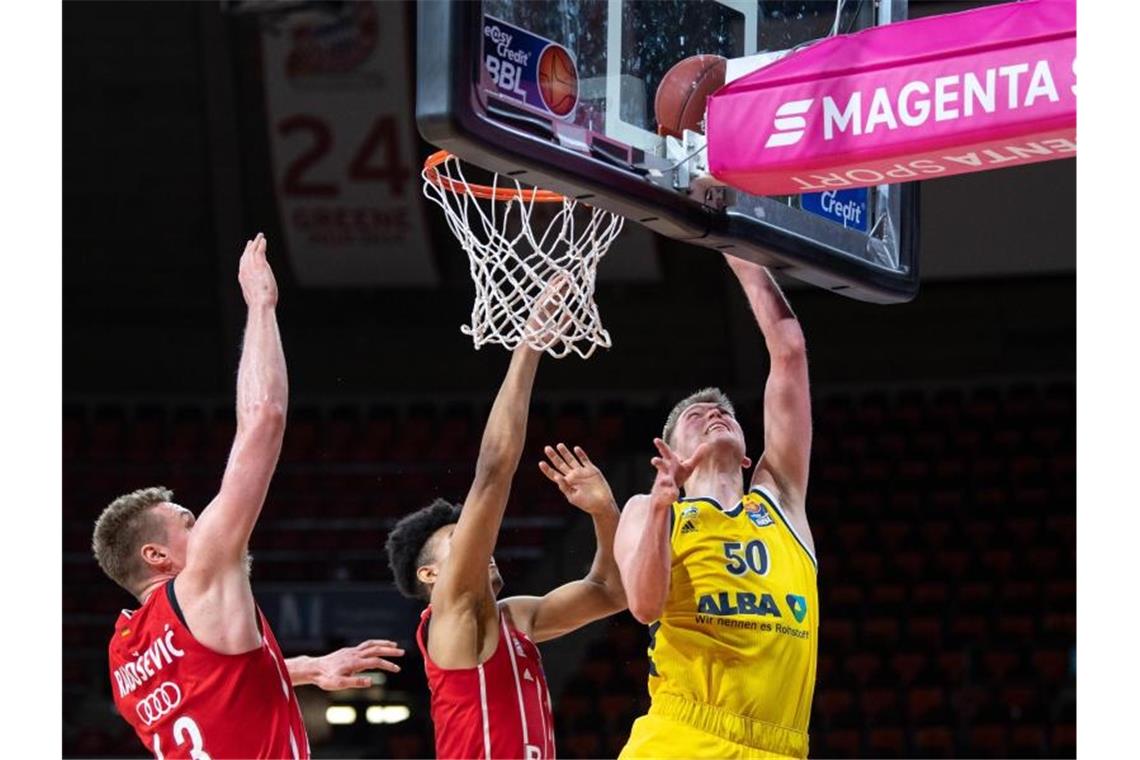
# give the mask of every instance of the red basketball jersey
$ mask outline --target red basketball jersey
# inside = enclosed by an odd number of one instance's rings
[[[424,660],[431,697],[431,713],[435,731],[436,755],[440,759],[463,758],[519,758],[533,760],[555,757],[554,728],[549,694],[539,652],[535,644],[509,622],[509,616],[499,609],[500,633],[498,646],[488,660],[472,669],[445,669],[437,666],[429,657],[426,644],[430,607],[423,611],[416,638]]]
[[[262,635],[262,646],[239,655],[222,655],[198,643],[180,617],[173,594],[173,581],[156,590],[137,611],[122,611],[109,646],[110,675],[116,708],[158,760],[177,758],[215,758],[283,758],[299,760],[310,757],[308,738],[281,651],[261,610],[257,609]]]

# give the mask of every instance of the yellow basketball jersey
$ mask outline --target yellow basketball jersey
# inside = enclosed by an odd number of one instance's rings
[[[681,700],[715,707],[746,719],[783,728],[788,736],[800,735],[794,754],[807,753],[806,739],[815,680],[819,613],[815,559],[787,521],[775,499],[758,486],[728,511],[709,498],[684,498],[673,505],[671,578],[667,600],[661,619],[651,625],[649,692],[655,705]]]

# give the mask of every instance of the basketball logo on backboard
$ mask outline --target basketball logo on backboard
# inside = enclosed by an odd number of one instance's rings
[[[555,115],[562,117],[572,112],[578,100],[578,77],[574,60],[566,49],[556,44],[550,44],[542,53],[538,62],[538,70],[539,90],[545,105]]]
[[[559,118],[568,118],[575,110],[579,97],[579,81],[577,65],[572,53],[563,45],[519,27],[488,15],[484,15],[483,36],[483,67],[486,79],[484,86],[489,92],[508,98]]]

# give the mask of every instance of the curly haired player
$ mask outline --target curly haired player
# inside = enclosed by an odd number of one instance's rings
[[[593,517],[598,551],[585,578],[561,586],[540,597],[497,598],[503,584],[492,555],[524,442],[530,396],[540,354],[525,345],[516,349],[487,421],[477,461],[474,480],[462,507],[439,500],[399,521],[385,546],[397,585],[404,595],[427,602],[417,633],[430,688],[437,757],[454,758],[551,758],[555,756],[553,717],[537,643],[561,636],[586,624],[625,609],[626,604],[612,549],[619,513],[607,481],[580,448],[546,447],[547,462],[540,463],[540,470],[559,486],[568,501]]]

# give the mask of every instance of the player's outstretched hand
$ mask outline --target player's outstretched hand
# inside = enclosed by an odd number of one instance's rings
[[[382,658],[403,656],[404,652],[395,642],[384,640],[367,640],[353,647],[347,647],[313,659],[314,674],[311,682],[326,691],[354,688],[367,688],[374,684],[371,676],[360,674],[365,671],[382,670],[395,673],[400,671],[399,666]]]
[[[661,455],[651,459],[651,463],[658,471],[650,495],[652,506],[663,509],[673,504],[680,497],[680,489],[710,449],[708,443],[702,443],[688,459],[681,459],[661,438],[654,438],[654,444]]]
[[[616,509],[616,503],[610,486],[599,469],[591,462],[583,449],[575,446],[572,452],[564,443],[559,443],[557,447],[547,446],[543,449],[550,462],[540,461],[538,466],[542,473],[558,486],[560,490],[570,503],[589,514],[597,514],[607,509]]]
[[[526,324],[525,334],[538,340],[538,344],[544,349],[554,344],[559,336],[564,333],[571,319],[566,307],[572,288],[569,275],[560,272],[551,277],[544,289],[537,297]],[[534,342],[527,342],[534,347]]]
[[[247,242],[239,264],[239,281],[247,306],[276,306],[278,291],[274,275],[266,257],[266,239],[260,231],[255,238]]]

